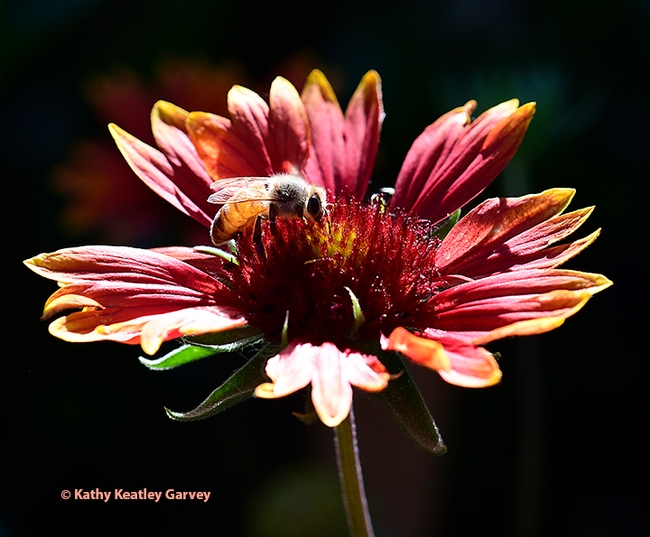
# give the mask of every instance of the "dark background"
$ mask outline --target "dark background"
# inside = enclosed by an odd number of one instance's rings
[[[358,392],[355,398],[364,471],[377,536],[639,536],[649,534],[647,481],[648,361],[643,341],[647,332],[647,272],[647,119],[650,13],[648,2],[470,0],[382,4],[375,1],[259,3],[248,1],[17,0],[0,4],[0,74],[4,235],[10,254],[4,256],[5,331],[0,375],[3,418],[0,481],[0,536],[48,535],[57,529],[68,535],[137,534],[246,536],[345,535],[330,430],[320,424],[307,428],[289,414],[301,408],[300,395],[275,402],[251,400],[205,422],[186,424],[169,421],[162,407],[188,411],[244,361],[241,356],[219,357],[166,373],[150,372],[138,363],[139,349],[115,344],[69,344],[51,337],[37,317],[55,285],[30,273],[19,261],[42,252],[89,243],[121,243],[119,232],[105,222],[77,229],[61,221],[71,201],[56,188],[57,169],[71,160],[80,139],[108,143],[107,121],[92,103],[92,81],[127,69],[152,91],[149,105],[166,94],[156,94],[156,69],[169,58],[235,68],[248,84],[263,93],[276,73],[287,76],[300,88],[308,69],[319,66],[332,81],[344,106],[365,71],[376,68],[382,77],[386,115],[373,186],[392,185],[408,147],[424,127],[448,110],[476,97],[480,111],[509,98],[538,101],[538,113],[516,158],[485,195],[518,195],[560,186],[578,188],[572,207],[598,206],[581,235],[602,226],[602,236],[568,267],[605,274],[616,283],[553,333],[493,345],[502,355],[503,382],[498,387],[474,391],[448,386],[432,371],[415,371],[450,452],[439,459],[418,451],[373,400]],[[85,502],[60,499],[62,489],[144,489],[211,490],[210,502]],[[159,228],[128,243],[143,246],[179,244],[192,233],[164,218]]]

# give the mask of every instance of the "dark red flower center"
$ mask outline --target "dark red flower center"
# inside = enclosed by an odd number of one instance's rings
[[[249,323],[263,331],[269,340],[279,341],[286,321],[289,339],[307,338],[314,343],[351,338],[378,340],[380,330],[388,335],[396,326],[418,326],[423,304],[442,287],[446,287],[434,263],[434,256],[439,240],[435,237],[436,229],[429,221],[413,218],[400,213],[389,213],[386,207],[378,204],[363,205],[354,200],[338,201],[319,223],[293,219],[277,220],[277,230],[272,234],[268,223],[262,223],[263,255],[259,244],[254,244],[250,230],[241,235],[237,244],[239,265],[231,267],[227,279],[230,292],[227,304],[243,312]],[[353,305],[357,299],[364,322],[358,327]]]

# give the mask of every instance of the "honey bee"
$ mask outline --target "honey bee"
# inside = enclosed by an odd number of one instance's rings
[[[326,211],[326,191],[321,187],[309,184],[300,176],[288,174],[277,174],[269,177],[243,177],[218,180],[210,186],[216,192],[209,196],[208,202],[223,205],[217,212],[210,229],[211,239],[216,246],[233,239],[239,232],[254,226],[254,241],[259,243],[261,239],[260,219],[268,219],[274,232],[276,218],[296,218],[311,219],[318,222]]]

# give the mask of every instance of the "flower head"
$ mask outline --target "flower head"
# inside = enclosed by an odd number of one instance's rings
[[[189,112],[159,101],[151,114],[157,150],[115,126],[110,128],[126,160],[145,183],[183,212],[209,227],[215,210],[207,201],[211,182],[233,177],[297,174],[326,189],[330,203],[327,216],[318,222],[299,218],[278,220],[274,227],[262,225],[259,238],[249,229],[242,230],[233,253],[177,247],[148,252],[126,248],[93,247],[64,250],[27,260],[29,268],[63,285],[47,302],[44,317],[78,308],[50,324],[51,333],[74,342],[104,339],[141,344],[146,353],[154,354],[161,342],[178,336],[237,331],[246,326],[280,349],[265,364],[270,381],[258,384],[255,395],[268,398],[281,397],[311,384],[313,406],[322,422],[336,427],[350,412],[353,385],[374,393],[385,389],[393,377],[379,357],[391,349],[437,372],[449,383],[471,387],[490,386],[502,378],[497,362],[484,345],[504,337],[542,333],[556,327],[581,308],[592,295],[612,284],[604,276],[556,268],[594,241],[598,232],[572,242],[562,242],[586,220],[592,209],[564,213],[574,191],[562,188],[519,198],[494,198],[477,205],[444,236],[444,220],[470,201],[494,179],[516,151],[534,114],[534,104],[504,103],[471,120],[476,105],[472,102],[443,116],[424,131],[407,154],[391,200],[363,201],[376,153],[383,116],[380,79],[374,71],[364,76],[344,114],[326,78],[316,70],[308,79],[301,95],[282,77],[272,83],[268,103],[249,90],[235,86],[228,95],[229,118],[202,112]]]

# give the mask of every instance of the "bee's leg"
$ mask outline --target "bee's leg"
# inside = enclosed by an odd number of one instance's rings
[[[276,209],[272,202],[271,204],[270,202],[269,207],[268,216],[271,234],[275,236],[277,228],[276,221]]]
[[[263,259],[266,258],[266,255],[262,241],[262,227],[261,229],[262,216],[258,215],[255,221],[253,232],[253,243],[257,252],[258,256]]]
[[[326,209],[324,214],[325,218],[325,222],[327,233],[330,237],[331,235],[331,222],[329,213]]]

